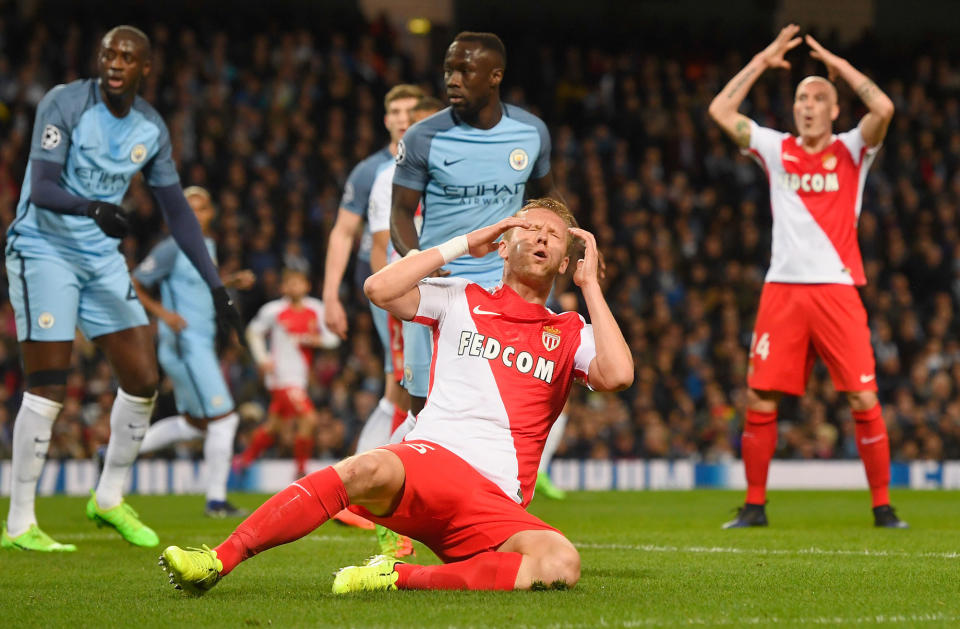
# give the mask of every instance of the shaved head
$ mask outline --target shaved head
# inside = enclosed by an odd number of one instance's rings
[[[798,95],[802,87],[812,83],[819,83],[827,86],[832,98],[832,102],[836,103],[838,100],[837,91],[835,85],[825,77],[814,75],[810,75],[801,80],[797,87],[796,92]]]
[[[143,48],[145,53],[149,55],[151,51],[151,45],[149,37],[140,29],[130,25],[121,25],[113,28],[104,35],[103,41],[105,42],[116,36],[123,36],[137,41]]]

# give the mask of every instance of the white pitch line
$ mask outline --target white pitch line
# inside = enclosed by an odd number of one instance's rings
[[[804,556],[809,555],[881,557],[955,559],[960,558],[960,552],[923,552],[913,553],[902,551],[880,550],[873,550],[825,549],[814,547],[798,549],[775,549],[695,546],[683,547],[648,544],[638,545],[610,544],[574,543],[578,548],[585,549],[610,550],[627,550],[647,552],[674,553],[727,554]]]
[[[623,620],[600,617],[589,623],[552,623],[537,626],[549,629],[574,629],[604,627],[666,627],[689,626],[758,626],[781,625],[850,626],[854,625],[875,626],[893,624],[901,626],[925,623],[951,623],[960,621],[960,616],[937,613],[903,614],[876,614],[871,616],[851,617],[832,616],[792,617],[779,617],[775,616],[763,617],[729,618],[725,617],[715,618],[700,617],[681,619],[664,619],[652,618]],[[532,625],[516,625],[515,629],[531,629]],[[456,629],[455,625],[447,629]]]

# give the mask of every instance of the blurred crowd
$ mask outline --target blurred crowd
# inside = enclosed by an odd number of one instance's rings
[[[744,406],[747,357],[753,321],[769,256],[771,220],[765,175],[707,120],[707,104],[755,50],[709,56],[681,51],[665,54],[625,41],[615,51],[509,40],[504,99],[543,116],[553,135],[553,174],[580,223],[595,233],[606,260],[605,291],[633,351],[638,372],[634,387],[614,396],[574,389],[569,425],[557,456],[582,458],[679,457],[721,462],[737,457]],[[203,185],[211,191],[220,213],[216,231],[220,265],[227,271],[251,268],[258,276],[257,287],[238,296],[246,319],[277,292],[282,266],[309,267],[318,295],[326,241],[347,175],[355,163],[386,144],[381,97],[394,83],[413,82],[440,97],[441,57],[426,68],[402,54],[385,19],[348,29],[317,34],[305,28],[238,33],[211,28],[147,27],[154,44],[154,65],[141,94],[166,117],[183,185]],[[960,197],[960,65],[945,55],[917,56],[905,67],[871,62],[870,45],[840,50],[892,97],[897,109],[887,140],[868,177],[859,235],[870,284],[861,292],[870,317],[878,365],[878,379],[894,460],[960,458],[960,342],[957,335],[960,276],[957,204]],[[13,219],[26,161],[35,105],[52,85],[89,76],[96,35],[75,25],[53,33],[44,23],[21,23],[8,16],[0,21],[0,45],[17,40],[24,45],[0,47],[0,225]],[[382,357],[357,278],[348,278],[341,291],[351,313],[350,340],[338,350],[317,355],[311,392],[320,412],[317,457],[349,454],[360,428],[382,393]],[[781,407],[779,457],[811,459],[856,458],[853,424],[844,396],[835,393],[825,369],[818,363],[804,398],[787,398]],[[91,345],[81,339],[62,417],[56,425],[50,457],[87,457],[106,440],[114,389],[109,368]],[[744,112],[763,125],[792,130],[792,94],[798,78],[823,69],[798,52],[793,71],[763,77],[751,93]],[[4,287],[0,321],[0,457],[9,456],[11,429],[22,385],[14,324]],[[268,401],[252,364],[235,348],[225,348],[222,364],[243,416],[239,448]],[[122,245],[131,265],[140,260],[164,232],[161,215],[146,188],[137,180],[126,198],[134,233]],[[841,86],[838,131],[854,127],[864,110],[848,86]],[[567,277],[558,291],[563,306],[578,307]],[[156,416],[175,412],[167,384]],[[289,441],[273,449],[277,456],[288,455]]]

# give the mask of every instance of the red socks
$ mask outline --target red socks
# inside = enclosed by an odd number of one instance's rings
[[[275,437],[263,427],[259,427],[255,431],[252,436],[250,443],[241,455],[242,466],[247,467],[255,460],[267,449],[274,444]]]
[[[318,527],[349,504],[346,490],[339,476],[331,466],[298,480],[269,499],[242,522],[226,540],[214,549],[224,565],[220,575],[226,575],[241,562],[267,549],[299,539]]]
[[[396,570],[399,576],[396,585],[400,589],[459,590],[513,590],[523,555],[515,552],[501,552],[487,551],[464,561],[446,564],[425,566],[410,564],[396,564]]]
[[[391,429],[391,434],[404,422],[407,416],[407,412],[402,410],[398,407],[394,405],[394,411],[392,416]]]
[[[882,410],[879,403],[869,410],[852,412],[855,423],[855,435],[857,448],[864,465],[872,497],[872,507],[889,504],[890,462],[890,455],[887,431],[882,415]]]
[[[748,488],[745,503],[761,505],[765,504],[765,499],[768,470],[776,448],[778,434],[776,421],[778,412],[761,412],[748,409],[746,415],[746,421],[742,435],[741,448]]]
[[[306,464],[313,452],[314,446],[314,439],[310,437],[297,436],[294,441],[293,452],[296,465],[296,471],[297,477],[303,476],[306,471]]]

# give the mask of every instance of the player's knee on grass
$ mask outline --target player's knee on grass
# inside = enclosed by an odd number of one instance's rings
[[[530,589],[564,589],[573,587],[578,581],[580,577],[580,557],[578,551],[571,545],[567,547],[559,546],[547,554],[537,559],[538,565],[532,576]]]
[[[351,503],[365,506],[375,513],[384,512],[402,488],[404,479],[403,465],[395,454],[386,450],[375,449],[343,460],[334,466],[344,485]]]

